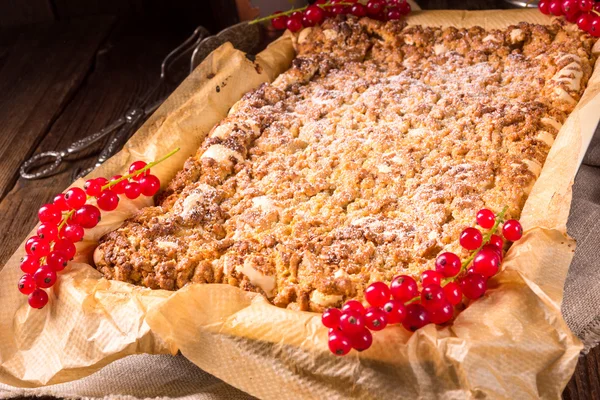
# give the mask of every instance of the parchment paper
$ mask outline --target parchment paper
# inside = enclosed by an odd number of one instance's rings
[[[582,345],[563,321],[560,310],[563,286],[575,246],[565,230],[571,196],[571,185],[583,153],[599,117],[600,71],[598,65],[582,100],[561,130],[521,216],[527,234],[506,254],[503,273],[491,281],[491,291],[460,314],[452,326],[441,329],[430,325],[413,334],[394,326],[375,334],[373,347],[364,353],[353,352],[342,358],[329,354],[326,342],[327,333],[317,314],[280,309],[268,303],[262,296],[225,285],[191,285],[177,292],[155,291],[105,279],[85,262],[98,237],[118,224],[141,204],[123,201],[118,213],[108,214],[80,247],[80,263],[72,263],[51,294],[50,304],[41,311],[29,309],[15,287],[21,273],[17,263],[23,252],[19,249],[0,274],[0,381],[15,386],[34,386],[77,379],[118,358],[135,353],[172,353],[178,350],[198,366],[230,384],[260,398],[382,398],[413,397],[466,398],[488,396],[492,398],[558,398],[573,371]],[[134,159],[152,160],[178,146],[183,150],[154,171],[165,184],[198,146],[212,126],[225,116],[229,108],[248,90],[275,77],[288,67],[293,55],[291,39],[285,36],[256,58],[260,68],[229,46],[223,46],[210,56],[139,131],[122,152],[93,174],[108,176],[120,172]],[[411,24],[465,26],[480,25],[486,28],[500,28],[522,21],[549,23],[549,19],[533,9],[483,12],[417,12],[408,19]]]

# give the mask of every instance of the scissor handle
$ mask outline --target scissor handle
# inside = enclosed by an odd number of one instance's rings
[[[47,151],[35,155],[23,163],[20,168],[20,174],[22,178],[31,180],[50,176],[55,174],[64,157],[67,154],[55,151]],[[53,161],[41,163],[42,165],[51,164],[47,167],[37,172],[30,172],[32,167],[36,167],[37,162],[46,158],[53,159]]]

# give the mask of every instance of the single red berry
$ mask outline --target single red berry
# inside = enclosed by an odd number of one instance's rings
[[[89,204],[85,204],[80,208],[75,211],[74,217],[74,221],[81,226],[86,229],[94,228],[101,220],[101,214],[97,207]]]
[[[58,228],[56,224],[47,223],[43,223],[38,227],[37,232],[37,236],[43,239],[50,241],[54,240],[58,235]]]
[[[281,15],[283,16],[276,17],[271,20],[271,23],[274,29],[278,30],[282,30],[286,29],[286,26],[288,18],[287,16]]]
[[[405,329],[413,332],[422,327],[430,323],[430,318],[429,313],[421,304],[413,303],[406,306],[406,317],[402,323]]]
[[[462,292],[459,286],[456,282],[448,282],[443,288],[446,299],[451,303],[449,304],[455,305],[459,304],[462,300]]]
[[[94,197],[100,194],[102,185],[95,179],[90,179],[85,182],[83,188],[85,192],[88,196],[92,196]]]
[[[594,5],[594,0],[579,0],[578,5],[580,10],[586,12],[590,11],[593,9]]]
[[[594,18],[594,14],[587,12],[589,13],[584,13],[579,16],[576,22],[579,28],[584,31],[588,32],[591,26],[591,24]]]
[[[394,8],[388,8],[387,11],[387,19],[390,20],[397,20],[401,19],[402,15],[402,14],[398,8],[392,7]]]
[[[75,209],[82,207],[85,203],[87,199],[85,192],[81,188],[75,187],[70,189],[65,193],[65,197],[66,201],[70,208]]]
[[[600,12],[600,2],[595,2],[593,9],[594,11],[599,12]]]
[[[424,288],[430,285],[440,285],[443,278],[443,275],[435,271],[431,270],[425,270],[421,275],[421,279],[422,287]]]
[[[297,32],[302,29],[302,17],[298,18],[293,18],[291,17],[287,20],[286,25],[287,29],[288,29],[292,32]]]
[[[39,289],[36,289],[30,294],[28,298],[28,302],[31,307],[36,309],[40,309],[44,307],[48,302],[48,296],[46,292],[42,289],[37,288]]]
[[[367,328],[374,331],[379,331],[383,329],[387,326],[388,316],[385,311],[378,307],[371,307],[366,310],[365,317],[365,323]]]
[[[551,14],[557,16],[561,16],[563,13],[561,0],[552,0],[549,5],[549,10]]]
[[[503,236],[508,240],[513,242],[517,241],[522,237],[523,231],[521,224],[515,220],[509,220],[504,222],[502,230]]]
[[[358,312],[352,311],[348,311],[341,314],[340,320],[339,327],[341,331],[348,335],[353,335],[358,333],[365,328],[365,323],[364,316]]]
[[[302,21],[302,25],[305,27],[312,27],[316,25],[315,23],[308,19],[307,18],[306,16],[303,16]]]
[[[356,350],[360,352],[368,349],[372,344],[373,339],[371,333],[368,329],[364,328],[362,331],[349,337],[352,347]]]
[[[441,286],[433,284],[424,288],[421,293],[421,303],[427,310],[432,311],[445,304],[446,301],[445,294]]]
[[[74,224],[69,224],[64,227],[61,231],[61,238],[70,240],[72,242],[78,242],[82,240],[84,236],[84,228],[78,224],[72,223]]]
[[[431,322],[438,325],[443,324],[449,321],[453,318],[454,310],[453,306],[448,301],[444,301],[440,306],[433,310],[429,310],[429,314]]]
[[[457,275],[460,271],[462,264],[460,258],[456,254],[449,252],[444,252],[437,257],[435,265],[436,265],[436,271],[441,274],[445,277],[453,277]]]
[[[355,16],[359,17],[363,17],[367,14],[367,10],[365,6],[359,3],[358,3],[351,5],[350,13]]]
[[[20,267],[22,271],[28,274],[32,274],[39,268],[40,264],[39,257],[34,256],[29,254],[26,254],[21,260],[21,262]]]
[[[35,280],[32,275],[28,274],[24,274],[20,279],[18,283],[18,290],[23,294],[28,295],[32,293],[36,288],[36,285]]]
[[[58,239],[54,244],[53,250],[61,252],[65,254],[69,260],[73,259],[73,256],[74,258],[76,252],[76,248],[72,241],[71,241],[67,239]]]
[[[54,250],[47,255],[46,261],[47,265],[53,269],[53,270],[58,272],[63,270],[68,264],[68,259],[66,254],[60,251]]]
[[[125,191],[125,187],[129,181],[126,179],[123,180],[111,186],[110,188],[114,193],[119,194],[123,194]],[[119,175],[116,175],[111,178],[111,181],[115,181],[121,178],[123,176]]]
[[[323,312],[321,319],[322,319],[322,323],[325,327],[332,328],[336,328],[339,326],[340,318],[342,314],[340,310],[336,308],[330,308]]]
[[[141,193],[141,186],[136,182],[130,182],[126,184],[125,188],[125,192],[124,192],[127,198],[131,199],[135,199],[139,197]]]
[[[302,19],[303,15],[304,14],[300,11],[294,11],[290,16],[290,18],[301,19]]]
[[[112,211],[116,209],[119,203],[119,198],[117,194],[110,189],[106,189],[98,196],[97,200],[97,204],[100,209],[104,211]],[[148,177],[142,177],[140,182],[146,178]]]
[[[473,260],[472,269],[474,273],[480,274],[486,278],[490,278],[497,273],[500,265],[500,258],[495,250],[488,249],[483,249],[478,252]]]
[[[39,220],[43,223],[47,223],[57,225],[61,222],[62,218],[62,213],[57,205],[51,204],[45,204],[40,208],[38,212],[38,216]]]
[[[383,11],[385,6],[384,2],[380,0],[369,0],[367,3],[366,7],[367,9],[367,13],[370,15],[376,15]]]
[[[588,31],[587,32],[591,35],[595,37],[600,37],[600,16],[595,16],[591,23]],[[600,8],[596,6],[599,4],[598,2],[594,9],[598,8]],[[597,11],[600,12],[600,10]]]
[[[500,236],[494,234],[493,236],[492,234],[488,243],[489,244],[499,248],[499,249],[503,249],[504,242]]]
[[[460,243],[462,247],[468,250],[474,250],[481,246],[483,237],[481,233],[478,229],[471,227],[464,229],[460,236]]]
[[[332,353],[336,355],[341,356],[345,355],[352,349],[352,345],[349,338],[341,332],[337,331],[338,332],[333,332],[329,334],[328,343],[329,348]]]
[[[351,312],[356,312],[362,314],[366,313],[363,304],[356,300],[349,300],[343,305],[342,310],[341,308],[342,313]]]
[[[378,307],[382,307],[390,298],[390,289],[385,283],[381,282],[375,282],[369,285],[365,291],[365,298],[367,302],[373,306]]]
[[[61,211],[67,211],[72,208],[68,205],[68,204],[65,197],[65,194],[61,193],[55,196],[53,200],[53,204]]]
[[[541,12],[546,15],[549,15],[550,13],[549,7],[550,3],[550,0],[540,0],[538,4],[538,7]]]
[[[475,273],[470,273],[459,279],[459,285],[465,297],[472,299],[476,299],[482,297],[487,289],[486,280],[482,275]]]
[[[329,11],[334,15],[339,15],[346,14],[348,10],[344,5],[335,5],[331,7],[330,7]]]
[[[50,246],[49,241],[44,239],[38,238],[30,243],[29,248],[28,254],[40,258],[46,256],[50,251]],[[27,252],[27,246],[26,249]]]
[[[29,238],[28,239],[25,244],[25,249],[27,254],[31,254],[31,245],[41,239],[37,236],[33,236]]]
[[[476,218],[477,223],[483,228],[486,229],[490,229],[494,226],[495,220],[495,215],[491,210],[487,209],[482,209],[478,211]]]
[[[144,168],[148,164],[143,161],[135,161],[130,165],[129,170],[129,174],[134,174],[135,172],[140,170]],[[142,176],[147,176],[150,172],[151,171],[147,170],[142,173],[133,176],[134,181],[135,180],[139,180]]]
[[[392,280],[390,287],[391,293],[394,299],[399,300],[404,302],[418,296],[418,286],[416,282],[412,277],[405,275],[400,275]]]
[[[160,181],[156,176],[152,175],[148,175],[143,177],[138,181],[141,187],[142,194],[146,196],[153,196],[157,193],[160,188]]]
[[[398,8],[400,12],[402,15],[406,15],[410,14],[411,10],[411,6],[410,5],[407,1],[402,1],[398,6]]]
[[[561,6],[562,6],[562,10],[565,15],[568,15],[573,13],[579,11],[579,1],[577,0],[563,0]]]
[[[487,244],[482,247],[482,251],[484,250],[489,251],[493,251],[498,257],[501,264],[503,257],[502,250],[496,246],[491,244]]]
[[[101,187],[106,185],[109,182],[108,179],[107,179],[103,177],[97,177],[99,178],[95,178],[95,180]]]
[[[52,286],[56,281],[57,276],[55,271],[47,265],[43,265],[34,273],[33,277],[36,283],[37,287],[44,288],[48,288]]]
[[[306,9],[305,14],[306,19],[313,23],[314,24],[319,24],[324,21],[325,15],[323,11],[319,6],[315,5],[311,5]]]
[[[577,11],[570,12],[566,14],[565,13],[565,18],[568,22],[575,23],[576,23],[581,13],[579,10],[575,10]]]
[[[386,303],[383,307],[383,311],[387,314],[387,320],[388,324],[395,324],[402,323],[406,316],[406,307],[402,301],[396,299],[392,299]]]

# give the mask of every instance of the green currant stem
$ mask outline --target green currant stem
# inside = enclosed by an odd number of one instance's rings
[[[290,10],[283,12],[252,20],[248,24],[254,24],[262,22],[271,20],[278,17],[291,15],[295,12],[303,11],[307,9],[310,5],[308,5],[303,7],[290,9]],[[318,7],[323,8],[339,5],[344,6],[350,6],[354,3],[344,2],[334,4],[330,3],[321,4],[317,4]]]

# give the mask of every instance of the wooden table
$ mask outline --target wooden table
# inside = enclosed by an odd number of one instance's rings
[[[2,239],[0,250],[0,265],[4,264],[35,224],[39,205],[51,201],[53,195],[71,183],[74,169],[91,167],[95,159],[90,152],[68,162],[59,174],[42,180],[29,181],[19,178],[18,169],[22,162],[37,152],[64,148],[72,142],[93,133],[122,115],[158,78],[160,60],[192,31],[190,24],[166,24],[148,17],[127,17],[96,16],[8,29],[0,31],[0,228]],[[580,358],[576,371],[563,395],[563,399],[600,399],[600,346],[589,354]],[[423,8],[508,8],[503,1],[463,0],[418,0]],[[100,150],[107,141],[102,141],[94,151]]]

